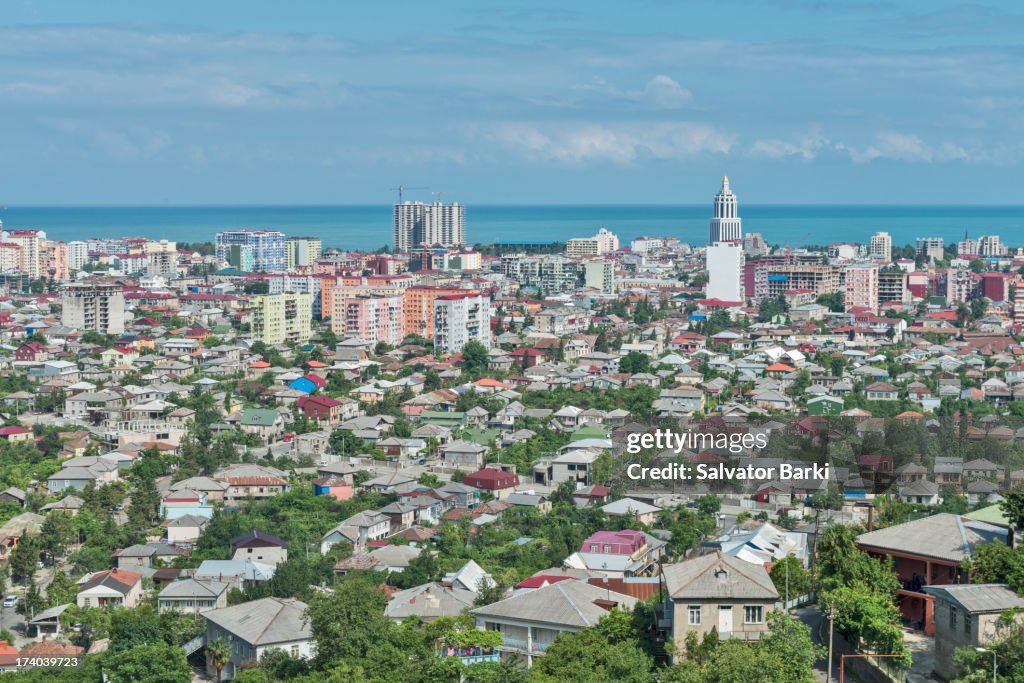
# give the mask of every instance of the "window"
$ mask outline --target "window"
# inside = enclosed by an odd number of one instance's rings
[[[597,544],[591,544],[590,549],[591,552],[598,552],[599,550],[599,545]]]
[[[606,544],[605,546],[604,544],[604,553],[610,553],[611,551],[611,546]]]
[[[744,606],[744,624],[759,624],[763,623],[763,606]]]
[[[963,623],[964,621],[964,633],[969,636],[971,633],[971,617],[969,613],[965,613]]]
[[[688,625],[700,625],[701,621],[701,605],[690,605],[688,608]]]
[[[299,657],[299,645],[296,644],[291,646],[291,655],[294,659]]]
[[[957,608],[953,606],[950,606],[949,613],[949,625],[950,629],[955,629],[957,624]]]

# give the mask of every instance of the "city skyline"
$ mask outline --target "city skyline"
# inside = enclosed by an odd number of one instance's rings
[[[88,7],[65,2],[14,2],[0,27],[0,88],[6,104],[0,115],[0,140],[13,162],[4,166],[0,205],[392,204],[398,183],[426,187],[464,205],[609,203],[704,204],[711,179],[728,174],[742,191],[744,204],[1011,204],[1022,174],[1017,105],[1020,86],[1019,29],[1024,18],[1010,3],[876,2],[837,6],[794,0],[763,4],[732,0],[726,3],[649,3],[507,9],[493,3],[348,9],[301,1],[286,14],[269,3],[177,4],[174,11],[118,1]]]

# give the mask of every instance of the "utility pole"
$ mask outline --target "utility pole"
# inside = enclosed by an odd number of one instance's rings
[[[828,651],[827,664],[826,683],[831,683],[832,668],[833,650],[834,620],[834,606],[829,606],[827,612],[827,616],[829,620],[829,634]]]

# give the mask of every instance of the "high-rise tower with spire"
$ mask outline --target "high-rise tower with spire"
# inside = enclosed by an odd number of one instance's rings
[[[714,207],[714,214],[710,221],[709,238],[708,244],[713,246],[716,242],[742,240],[742,221],[738,215],[737,198],[730,188],[728,176],[724,176],[721,189],[715,196]]]

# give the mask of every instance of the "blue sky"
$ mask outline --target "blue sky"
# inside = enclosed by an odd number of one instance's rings
[[[1023,203],[1024,7],[1019,4],[860,0],[650,0],[543,3],[267,1],[178,2],[5,0],[0,31],[0,204],[381,203],[393,200],[393,185],[428,186],[449,199],[472,203],[706,203],[727,172],[742,203]]]

